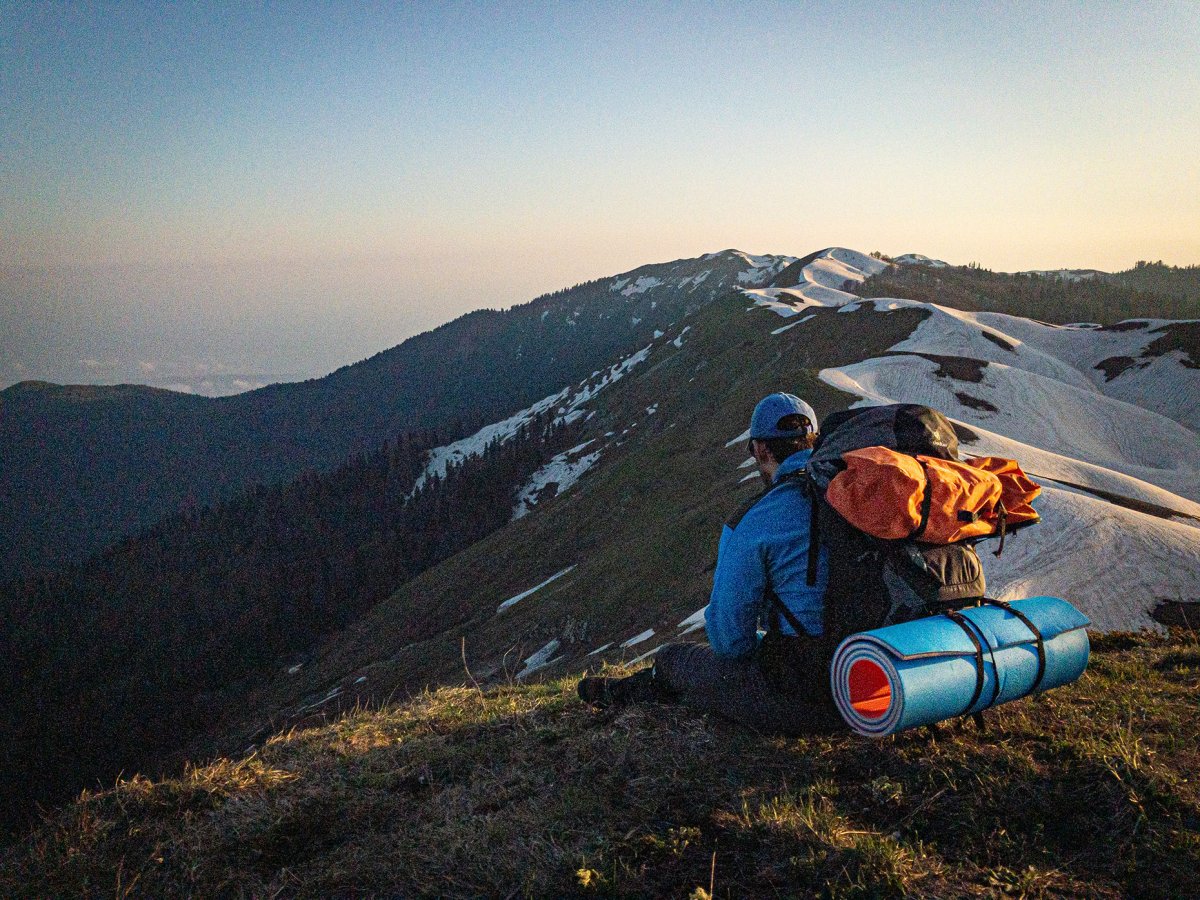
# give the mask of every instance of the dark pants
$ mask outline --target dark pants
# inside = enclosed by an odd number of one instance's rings
[[[785,685],[772,684],[756,658],[730,659],[717,656],[709,647],[696,644],[674,643],[662,647],[655,657],[655,681],[680,702],[695,709],[724,717],[765,733],[795,735],[832,730],[845,726],[835,708],[800,689],[792,690]]]

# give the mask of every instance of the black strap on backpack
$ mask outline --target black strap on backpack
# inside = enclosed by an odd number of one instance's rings
[[[984,648],[970,621],[958,611],[945,612],[946,617],[957,624],[969,637],[975,649],[976,682],[974,691],[970,700],[960,715],[965,715],[975,706],[981,695],[985,680],[984,667]],[[1028,693],[1035,693],[1043,680],[1046,666],[1044,638],[1037,626],[1026,616],[1006,602],[984,597],[980,605],[986,604],[1001,608],[1018,618],[1030,631],[1035,637],[1038,660],[1037,675]],[[993,706],[998,698],[1000,690],[1000,680],[996,677],[988,707]],[[983,730],[981,713],[975,713],[976,724]]]
[[[967,705],[958,715],[967,715],[980,699],[985,681],[984,668],[984,650],[983,645],[971,624],[960,612],[950,611],[944,614],[965,632],[974,646],[975,652],[976,681],[974,691]],[[995,695],[991,700],[994,704]]]
[[[808,632],[799,621],[793,612],[785,605],[772,586],[768,585],[766,589],[765,594],[771,605],[772,619],[772,627],[778,632],[778,615],[782,615],[789,625],[798,636],[806,636]]]
[[[928,468],[924,462],[917,459],[925,475],[925,485],[920,513],[920,519],[918,525],[908,538],[915,541],[922,537],[928,526],[931,512],[933,492],[933,480],[929,477]]]
[[[984,597],[981,603],[1002,608],[1017,618],[1028,628],[1035,638],[1038,661],[1038,670],[1033,684],[1028,693],[1032,694],[1036,692],[1043,680],[1046,667],[1046,658],[1044,638],[1037,626],[1026,616],[1007,602]]]
[[[810,491],[810,522],[809,545],[807,557],[807,563],[806,582],[808,586],[815,586],[817,582],[817,572],[820,546],[819,531],[819,501]]]

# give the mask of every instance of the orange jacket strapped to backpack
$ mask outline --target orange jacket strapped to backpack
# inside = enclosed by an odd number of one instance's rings
[[[1041,489],[1024,474],[1014,460],[995,457],[984,457],[962,462],[921,455],[913,456],[878,446],[843,453],[842,459],[848,467],[830,481],[825,500],[854,527],[881,539],[915,539],[926,543],[943,544],[1003,533],[1007,527],[1036,521],[1039,517],[1030,504]]]

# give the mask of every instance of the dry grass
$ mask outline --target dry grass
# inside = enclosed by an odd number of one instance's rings
[[[666,706],[595,712],[574,700],[574,679],[486,691],[463,687],[438,690],[395,708],[358,712],[323,727],[280,735],[245,760],[222,760],[158,783],[135,777],[106,792],[89,794],[50,818],[0,858],[0,894],[7,896],[663,896],[696,897],[798,896],[1195,897],[1200,853],[1200,800],[1195,781],[1200,658],[1194,636],[1103,642],[1079,684],[995,711],[989,732],[952,728],[871,742],[847,736],[775,739]]]

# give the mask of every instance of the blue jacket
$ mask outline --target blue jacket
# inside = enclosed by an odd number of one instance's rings
[[[775,475],[775,485],[740,517],[725,525],[722,531],[712,593],[705,617],[707,635],[714,653],[724,657],[745,657],[756,650],[759,624],[770,621],[766,590],[769,584],[806,630],[816,636],[822,632],[822,600],[828,580],[827,554],[823,548],[819,556],[816,585],[806,584],[810,531],[811,504],[800,481],[783,479],[804,469],[812,451],[802,451],[786,458]],[[781,632],[792,636],[795,632],[780,615]]]

